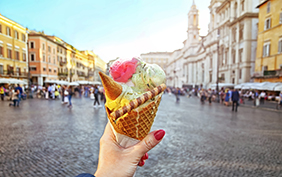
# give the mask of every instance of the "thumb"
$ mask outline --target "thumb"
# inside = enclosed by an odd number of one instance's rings
[[[153,148],[161,141],[165,134],[165,131],[161,129],[162,130],[157,130],[150,133],[140,142],[136,145],[135,144],[136,152],[137,150],[141,158],[146,152],[147,152]]]

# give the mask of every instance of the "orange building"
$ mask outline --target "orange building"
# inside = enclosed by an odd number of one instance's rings
[[[43,33],[37,32],[31,31],[28,36],[29,52],[30,69],[32,84],[44,85],[43,84],[45,80],[57,80],[58,78],[58,68],[59,62],[57,58],[57,46],[58,44]]]

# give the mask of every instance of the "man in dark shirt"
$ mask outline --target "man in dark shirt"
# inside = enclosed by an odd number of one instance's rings
[[[19,90],[18,99],[19,100],[18,103],[20,103],[22,94],[23,94],[23,90],[21,86],[20,85],[19,83],[18,85],[15,89],[17,90],[15,91]]]
[[[238,93],[237,89],[234,89],[232,92],[231,98],[232,102],[232,111],[234,111],[234,103],[236,105],[235,108],[235,112],[237,112],[238,103],[240,96],[239,95],[239,91]]]

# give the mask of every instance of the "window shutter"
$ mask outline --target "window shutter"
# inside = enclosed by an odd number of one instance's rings
[[[280,14],[280,24],[282,24],[282,11]]]

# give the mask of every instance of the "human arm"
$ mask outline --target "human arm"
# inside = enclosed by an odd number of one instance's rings
[[[111,128],[109,122],[106,127],[103,135],[100,141],[100,146],[99,161],[97,170],[95,174],[96,177],[106,177],[110,176],[121,177],[129,177],[133,176],[136,170],[137,165],[144,166],[145,160],[149,157],[145,154],[154,147],[161,141],[165,134],[163,130],[154,131],[150,133],[141,141],[137,144],[128,148],[124,148],[120,146],[117,142],[114,134]]]

